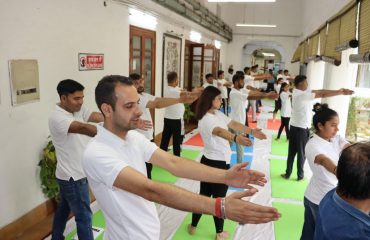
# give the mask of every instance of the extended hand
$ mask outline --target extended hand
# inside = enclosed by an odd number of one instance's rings
[[[278,93],[274,92],[270,92],[266,94],[265,97],[271,99],[278,99],[279,96]]]
[[[260,185],[258,186],[264,186],[267,181],[264,174],[260,172],[254,170],[250,170],[246,169],[248,162],[244,162],[244,163],[237,164],[231,168],[226,171],[225,180],[225,184],[229,186],[240,188],[241,188],[253,189],[254,188],[248,184]]]
[[[257,191],[256,189],[253,189],[242,192],[236,192],[226,197],[225,202],[225,208],[226,218],[244,224],[254,224],[265,223],[278,220],[281,216],[277,209],[256,204],[252,203],[248,201],[242,200],[242,198],[254,195]]]
[[[236,139],[236,142],[244,146],[251,146],[253,145],[250,139],[242,135],[238,135]]]
[[[267,139],[266,135],[263,133],[261,129],[255,128],[257,129],[253,129],[253,136],[257,138],[257,139],[264,140],[262,139]]]
[[[193,93],[185,91],[180,93],[180,102],[185,103],[191,103],[195,101],[199,96],[199,93]]]
[[[355,91],[348,89],[342,88],[340,89],[343,95],[352,95],[354,92]]]
[[[137,128],[142,130],[146,131],[152,128],[152,126],[153,126],[151,121],[140,119],[139,119],[137,124]]]

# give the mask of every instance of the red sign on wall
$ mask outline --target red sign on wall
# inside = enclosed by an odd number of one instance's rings
[[[79,53],[79,69],[80,71],[91,70],[103,70],[104,68],[104,54],[97,54],[83,53]]]

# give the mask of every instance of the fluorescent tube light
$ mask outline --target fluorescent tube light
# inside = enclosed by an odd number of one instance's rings
[[[268,53],[262,52],[263,55],[267,57],[273,57],[276,55],[273,53]]]
[[[191,31],[190,34],[190,40],[195,42],[200,43],[201,39],[202,35],[201,37],[201,34],[195,31]]]
[[[155,30],[156,28],[157,23],[157,19],[154,17],[138,10],[130,8],[129,11],[129,20],[130,24],[144,28],[152,30]]]
[[[239,23],[235,25],[238,27],[254,27],[269,28],[274,28],[277,26],[275,25],[256,24],[245,24]]]
[[[252,3],[267,2],[276,2],[276,0],[208,0],[208,2],[222,2],[220,3],[225,2],[236,2],[243,3],[241,2],[250,3],[254,2]]]

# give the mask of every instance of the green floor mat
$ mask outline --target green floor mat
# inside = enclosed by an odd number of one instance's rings
[[[286,141],[286,137],[285,135],[280,137],[280,140],[278,141],[275,140],[277,136],[277,134],[275,135],[276,134],[272,135],[272,140],[271,153],[272,155],[283,156],[287,156],[288,154],[288,149],[289,143],[290,142]]]
[[[215,229],[214,223],[213,216],[207,215],[202,215],[197,227],[196,232],[194,235],[189,235],[187,231],[187,226],[191,223],[192,215],[193,214],[189,213],[184,220],[180,226],[177,230],[172,239],[173,240],[182,240],[186,239],[193,240],[205,240],[209,239],[211,240],[215,239],[216,232]],[[224,225],[224,231],[228,231],[230,234],[230,238],[228,239],[233,239],[233,238],[237,224],[237,223],[230,220],[225,220]]]
[[[283,203],[277,202],[273,202],[272,206],[278,209],[282,216],[278,221],[274,222],[275,240],[296,240],[300,239],[302,229],[304,220],[304,206],[302,205]]]
[[[101,228],[105,229],[105,220],[103,214],[101,210],[98,210],[93,216],[92,223],[93,227]],[[78,236],[75,236],[77,231],[76,229],[72,231],[65,237],[65,240],[72,240],[76,238]],[[102,240],[103,238],[104,232],[95,239],[99,240]]]
[[[169,183],[173,183],[172,184],[176,182],[178,178],[167,171],[159,167],[155,166],[153,166],[152,173],[152,179],[157,181]],[[188,159],[194,160],[198,157],[201,152],[200,151],[185,149],[184,148],[181,152],[181,156]]]
[[[286,161],[282,160],[270,159],[270,175],[271,179],[272,197],[275,198],[280,198],[298,200],[303,200],[305,191],[308,183],[307,179],[298,182],[296,175],[297,170],[296,165],[296,161],[294,162],[293,167],[291,178],[287,180],[281,177],[280,174],[285,173],[286,167]]]

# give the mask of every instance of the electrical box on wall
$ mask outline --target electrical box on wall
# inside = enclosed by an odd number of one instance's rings
[[[9,71],[11,91],[12,103],[13,106],[17,105],[40,100],[39,83],[39,77],[38,64],[37,60],[32,59],[28,60],[9,60]]]

